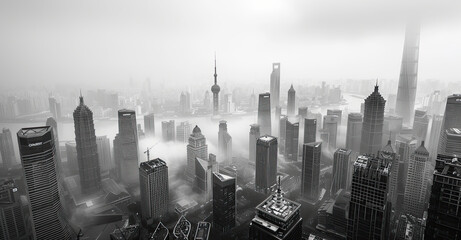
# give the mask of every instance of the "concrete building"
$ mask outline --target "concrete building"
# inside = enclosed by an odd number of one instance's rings
[[[360,150],[361,139],[362,123],[363,119],[362,114],[358,113],[350,113],[348,116],[347,128],[346,139],[346,148],[358,153]]]
[[[318,201],[320,190],[320,170],[321,154],[322,142],[316,142],[304,144],[303,149],[302,167],[301,186],[301,197],[305,200],[311,203],[315,203]]]
[[[323,130],[328,132],[329,135],[328,146],[331,149],[336,149],[337,145],[338,126],[339,124],[339,117],[335,115],[325,115],[323,121]]]
[[[260,131],[261,135],[271,135],[271,109],[270,100],[271,98],[270,93],[261,93],[263,94],[259,94],[258,109],[258,123],[260,126]]]
[[[284,153],[286,161],[296,162],[298,158],[298,153],[299,133],[299,123],[293,123],[287,120],[286,123],[286,130],[285,147],[285,151]]]
[[[149,160],[140,164],[139,169],[139,175],[141,199],[141,208],[142,218],[148,222],[152,222],[152,219],[158,220],[165,216],[168,212],[169,197],[168,168],[166,163],[162,159],[158,158],[153,160]]]
[[[440,147],[438,151],[439,154],[450,155],[461,155],[461,129],[455,128],[450,128],[445,130],[441,136],[439,146]]]
[[[175,121],[173,120],[169,120],[171,121],[162,121],[162,138],[164,142],[176,141],[175,140]]]
[[[256,144],[257,140],[260,136],[260,132],[259,125],[257,124],[252,124],[251,126],[250,124],[249,141],[249,163],[251,164],[255,164],[256,160]]]
[[[327,116],[331,116],[334,115],[338,117],[338,125],[340,126],[342,122],[342,110],[338,109],[327,109]]]
[[[0,134],[0,151],[3,163],[3,168],[7,169],[11,168],[14,164],[16,164],[14,148],[13,147],[12,135],[10,130],[6,128],[3,128],[1,133]]]
[[[233,162],[232,157],[233,152],[232,151],[232,138],[230,134],[228,133],[227,128],[227,121],[223,120],[222,119],[219,123],[218,142],[218,160],[222,163],[231,163]]]
[[[429,118],[426,113],[426,111],[418,110],[416,110],[414,115],[413,128],[413,134],[416,138],[418,141],[418,143],[421,143],[422,141],[426,141],[427,133],[429,125]]]
[[[187,146],[187,163],[186,176],[190,182],[195,181],[196,163],[196,158],[207,159],[208,155],[208,147],[205,136],[201,133],[201,129],[197,126],[195,126],[189,138],[189,143]]]
[[[262,193],[267,194],[276,183],[277,165],[277,138],[268,135],[264,135],[257,139],[256,155],[256,159],[255,182],[255,190]]]
[[[334,153],[333,164],[333,170],[332,174],[333,178],[332,183],[330,190],[330,196],[333,196],[341,189],[347,190],[348,184],[351,180],[351,176],[349,176],[350,171],[351,167],[350,164],[352,155],[352,151],[347,149],[338,148]]]
[[[214,154],[210,154],[208,159],[202,159],[197,157],[195,165],[196,168],[195,173],[195,184],[197,188],[201,191],[203,199],[206,203],[212,199],[213,181],[213,173],[219,172],[219,166],[216,160],[216,156]]]
[[[110,141],[108,137],[106,136],[97,136],[96,139],[97,149],[99,160],[99,164],[101,175],[102,178],[106,178],[109,177],[110,170],[113,168],[113,164],[111,154],[110,145]]]
[[[231,231],[231,229],[235,227],[236,207],[236,183],[235,178],[223,174],[217,173],[213,173],[213,227],[218,233],[225,234]]]
[[[21,200],[17,186],[13,180],[7,180],[0,182],[0,239],[11,240],[25,240],[31,238],[30,234],[29,225],[26,218],[24,209],[26,206]]]
[[[144,129],[146,136],[150,137],[154,137],[155,135],[155,118],[154,113],[151,113],[144,116]]]
[[[119,179],[126,185],[135,185],[139,184],[139,177],[134,173],[138,172],[139,164],[139,160],[138,153],[139,149],[138,138],[138,134],[136,120],[136,113],[132,110],[123,109],[118,111],[118,128],[119,132],[114,139],[114,159],[118,172]]]
[[[383,124],[384,118],[384,110],[386,101],[384,99],[381,95],[378,90],[378,85],[375,85],[374,92],[365,99],[364,114],[362,129],[361,141],[360,154],[376,154],[382,147]]]
[[[181,122],[176,128],[176,141],[183,143],[187,143],[188,142],[188,138],[191,133],[191,127],[188,121],[184,121],[186,122]]]

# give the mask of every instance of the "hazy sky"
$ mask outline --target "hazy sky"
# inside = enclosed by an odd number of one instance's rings
[[[218,57],[218,73],[220,81],[236,84],[250,81],[268,85],[272,62],[281,62],[282,79],[287,81],[310,80],[328,80],[352,78],[398,79],[403,45],[405,20],[408,13],[419,13],[422,17],[419,79],[435,78],[448,81],[461,80],[461,9],[459,1],[389,1],[269,0],[247,1],[194,0],[102,1],[88,0],[80,1],[46,0],[42,1],[0,0],[0,81],[3,86],[31,83],[56,83],[80,81],[82,85],[117,87],[121,82],[125,83],[131,78],[138,82],[150,77],[154,85],[160,82],[171,84],[183,83],[190,86],[199,80],[211,85],[214,51]]]

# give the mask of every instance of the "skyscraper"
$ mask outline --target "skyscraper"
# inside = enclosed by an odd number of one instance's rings
[[[118,111],[118,127],[119,131],[114,140],[114,154],[115,162],[117,166],[119,173],[122,182],[126,184],[135,184],[139,181],[139,177],[132,173],[138,172],[139,165],[138,160],[138,153],[139,149],[138,140],[136,118],[136,113],[132,110],[123,109]]]
[[[256,158],[256,144],[257,140],[260,136],[260,132],[259,125],[257,124],[252,124],[251,126],[250,124],[249,141],[249,163],[255,164]]]
[[[428,146],[428,150],[430,154],[430,159],[435,159],[437,154],[440,139],[443,120],[443,116],[441,115],[433,115],[432,118],[431,128],[427,146]]]
[[[105,178],[109,176],[109,173],[113,166],[110,148],[110,141],[108,137],[106,136],[97,136],[96,139],[97,149],[99,160],[99,164],[102,178]]]
[[[258,123],[260,126],[260,131],[261,135],[270,135],[271,133],[271,109],[270,100],[271,98],[270,93],[261,93],[263,94],[259,94],[258,111]]]
[[[417,140],[411,135],[401,134],[397,136],[396,147],[397,153],[399,157],[398,164],[398,175],[397,179],[398,179],[396,190],[396,203],[394,207],[397,212],[403,211],[405,191],[408,172],[409,163],[412,155],[415,151],[417,146]]]
[[[426,167],[426,163],[429,159],[429,153],[424,146],[424,140],[421,144],[415,151],[411,156],[408,169],[407,178],[404,197],[404,209],[405,213],[413,215],[415,217],[422,218],[425,208],[426,194],[427,186],[425,177]]]
[[[69,176],[79,174],[77,154],[76,144],[73,140],[73,142],[67,142],[65,143],[67,162],[67,166],[69,170]]]
[[[46,121],[46,126],[50,126],[53,128],[53,132],[55,141],[56,151],[56,157],[58,173],[60,173],[61,169],[61,164],[62,162],[60,149],[59,145],[59,141],[57,124],[56,120],[52,117],[48,117]]]
[[[303,143],[308,143],[315,142],[316,140],[317,119],[305,119],[304,122],[304,138]]]
[[[167,142],[171,141],[175,141],[175,121],[173,120],[169,120],[171,121],[162,121],[162,137],[163,141]]]
[[[180,111],[182,114],[186,114],[190,113],[191,109],[190,98],[190,94],[187,92],[181,92],[180,97]]]
[[[397,196],[398,186],[401,185],[399,177],[399,174],[407,174],[398,172],[404,168],[404,162],[400,160],[400,156],[396,152],[391,141],[392,140],[388,140],[387,145],[382,148],[378,153],[378,158],[382,159],[392,164],[391,167],[391,171],[390,175],[388,195],[393,207],[397,206]],[[402,201],[400,204],[403,204],[403,199]]]
[[[335,151],[334,155],[333,164],[333,172],[332,174],[333,178],[331,187],[330,192],[330,196],[334,196],[340,188],[341,189],[347,190],[347,185],[350,180],[351,180],[351,176],[349,176],[349,171],[350,167],[349,165],[351,157],[351,150],[339,148]]]
[[[235,178],[223,174],[217,173],[213,173],[213,226],[218,232],[222,233],[226,233],[235,227],[236,205],[236,183]]]
[[[458,170],[461,166],[461,162],[459,162],[457,157],[453,155],[446,155],[438,154],[436,161],[435,170],[433,174],[433,184],[431,189],[425,234],[426,239],[443,239],[441,240],[458,239],[461,235],[461,215],[458,213],[461,206],[461,198],[457,197],[461,195],[461,177]]]
[[[276,183],[277,165],[277,138],[268,135],[264,135],[257,139],[256,158],[255,183],[255,190],[262,193],[267,194],[270,190],[272,186]]]
[[[228,163],[232,162],[232,138],[228,132],[227,129],[227,121],[223,120],[219,122],[218,143],[218,159],[219,161],[224,163]]]
[[[298,157],[298,152],[299,132],[299,123],[291,123],[291,122],[287,120],[286,123],[286,131],[285,150],[285,154],[284,154],[287,161],[297,161]]]
[[[289,117],[293,117],[295,116],[295,112],[296,96],[296,92],[293,87],[293,85],[292,84],[290,88],[288,91],[287,109],[287,116]]]
[[[449,128],[444,131],[441,137],[439,146],[440,146],[438,153],[446,155],[461,155],[461,129],[455,128]]]
[[[279,150],[280,154],[285,154],[285,150],[286,134],[286,127],[288,119],[285,115],[283,115],[280,117],[280,121],[279,126],[280,126],[279,133],[279,142],[278,140]]]
[[[338,109],[327,109],[327,115],[334,115],[338,117],[338,125],[341,125],[342,119],[342,110]]]
[[[57,102],[56,98],[52,96],[50,96],[48,100],[49,100],[49,106],[50,112],[53,118],[56,119],[60,119],[61,117],[61,104]]]
[[[387,161],[377,158],[362,155],[357,158],[353,165],[352,189],[349,210],[349,219],[347,235],[347,239],[389,239],[389,225],[391,210],[391,204],[387,202],[388,188],[388,181],[391,165]]]
[[[280,106],[276,106],[275,109],[274,120],[272,126],[272,132],[275,137],[280,137],[280,126],[281,112],[282,108]]]
[[[331,149],[336,149],[337,144],[337,140],[338,130],[339,120],[338,116],[334,115],[325,115],[323,121],[323,130],[328,132],[329,134],[328,147]]]
[[[461,94],[454,94],[450,96],[448,96],[443,121],[442,128],[442,132],[447,129],[452,128],[456,128],[461,129]]]
[[[429,124],[429,118],[426,113],[426,111],[418,110],[417,110],[415,112],[413,124],[413,133],[419,143],[426,140],[427,133]]]
[[[280,178],[276,192],[270,196],[256,207],[256,215],[250,223],[249,236],[249,240],[279,240],[302,239],[302,219],[299,212],[300,210],[301,204],[285,198],[281,190]]]
[[[401,66],[398,90],[397,95],[396,110],[396,114],[403,117],[403,121],[405,125],[410,125],[412,121],[412,115],[414,111],[417,83],[418,66],[419,52],[419,47],[420,29],[419,25],[414,24],[412,25],[408,25],[406,29],[404,46]]]
[[[308,108],[306,107],[299,107],[298,110],[298,116],[301,118],[308,118]]]
[[[144,116],[144,128],[146,136],[152,137],[155,136],[155,118],[154,113],[151,113]]]
[[[382,142],[385,142],[389,140],[389,139],[393,142],[395,142],[397,135],[402,132],[403,126],[403,118],[399,116],[393,115],[386,115],[384,116]]]
[[[214,75],[214,84],[211,88],[211,90],[213,94],[213,115],[218,115],[219,113],[219,96],[220,88],[218,84],[217,83],[217,79],[216,62],[216,55],[215,57]]]
[[[273,108],[280,106],[280,63],[273,63],[272,66],[272,72],[270,78],[271,78],[270,85],[270,94],[272,95],[272,99],[270,101],[270,105]],[[270,134],[270,132],[268,133],[263,133],[266,134]]]
[[[0,134],[0,151],[2,158],[3,164],[3,168],[7,169],[11,167],[16,163],[14,150],[13,146],[12,135],[10,130],[6,128],[3,128],[1,133]]]
[[[195,184],[202,194],[201,194],[206,203],[212,199],[213,179],[213,172],[219,172],[219,166],[216,160],[216,155],[210,154],[208,159],[202,159],[197,157],[195,164],[196,169],[195,170]]]
[[[205,159],[207,159],[208,155],[208,147],[206,143],[206,139],[204,135],[201,133],[201,129],[196,125],[193,130],[189,137],[189,143],[187,146],[187,170],[186,175],[190,181],[194,181],[195,179],[195,174],[196,168],[195,166],[196,162],[196,158]]]
[[[93,113],[84,103],[83,97],[80,95],[80,103],[74,111],[73,113],[75,133],[75,137],[79,170],[81,189],[82,193],[89,194],[96,192],[101,188],[101,179],[99,161],[93,117]]]
[[[24,205],[21,201],[18,189],[13,179],[0,182],[0,239],[9,239],[13,240],[28,239],[28,230],[26,226],[26,220],[24,216]]]
[[[365,99],[364,115],[363,120],[362,130],[361,141],[360,153],[367,154],[376,154],[382,147],[383,124],[384,118],[384,110],[386,101],[384,99],[381,95],[378,90],[378,85],[375,85],[374,92]]]
[[[141,197],[141,208],[142,218],[149,222],[152,219],[159,219],[166,215],[168,211],[169,197],[168,172],[168,168],[165,162],[159,158],[140,163],[139,170],[140,191]]]
[[[34,239],[71,239],[75,235],[69,225],[62,209],[58,187],[56,171],[54,138],[51,127],[47,127],[22,128],[17,134],[22,166],[28,194],[29,208],[31,215]]]
[[[187,143],[188,141],[188,136],[191,134],[190,125],[187,120],[186,122],[181,122],[176,128],[176,141],[184,143]]]
[[[314,142],[310,143],[304,144],[303,149],[302,167],[301,190],[301,197],[307,201],[315,204],[318,200],[320,188],[320,170],[321,152],[322,142]]]
[[[347,128],[346,139],[346,148],[358,153],[359,151],[360,153],[361,136],[362,128],[362,114],[358,113],[350,113],[348,116]]]

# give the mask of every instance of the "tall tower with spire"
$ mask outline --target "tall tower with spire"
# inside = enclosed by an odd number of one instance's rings
[[[214,75],[214,84],[211,88],[211,90],[213,94],[213,115],[217,115],[219,112],[219,96],[220,88],[218,84],[217,83],[217,78],[216,61],[216,56],[215,54],[215,58]]]
[[[386,101],[379,92],[378,82],[377,81],[373,93],[368,96],[365,100],[364,107],[364,112],[361,138],[360,153],[365,154],[376,154],[382,147],[382,140],[384,120],[384,109]]]
[[[99,162],[94,124],[92,111],[84,104],[84,100],[82,95],[80,95],[80,102],[79,104],[73,113],[77,154],[81,187],[82,192],[90,194],[100,189],[101,184],[101,180]]]
[[[288,117],[294,117],[295,115],[295,104],[296,98],[295,96],[296,92],[293,87],[293,84],[291,84],[291,86],[288,92],[287,109],[287,113]]]
[[[414,112],[415,98],[416,94],[418,66],[420,33],[420,26],[417,24],[409,24],[406,29],[404,46],[399,81],[396,104],[396,114],[402,117],[404,125],[409,125],[412,123],[412,119]]]

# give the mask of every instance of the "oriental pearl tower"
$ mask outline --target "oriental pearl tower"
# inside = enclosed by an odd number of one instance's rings
[[[216,63],[216,56],[215,54],[215,59],[214,76],[214,84],[211,88],[211,90],[213,94],[213,115],[218,115],[219,111],[219,96],[220,88],[218,84],[217,85],[217,80]]]

